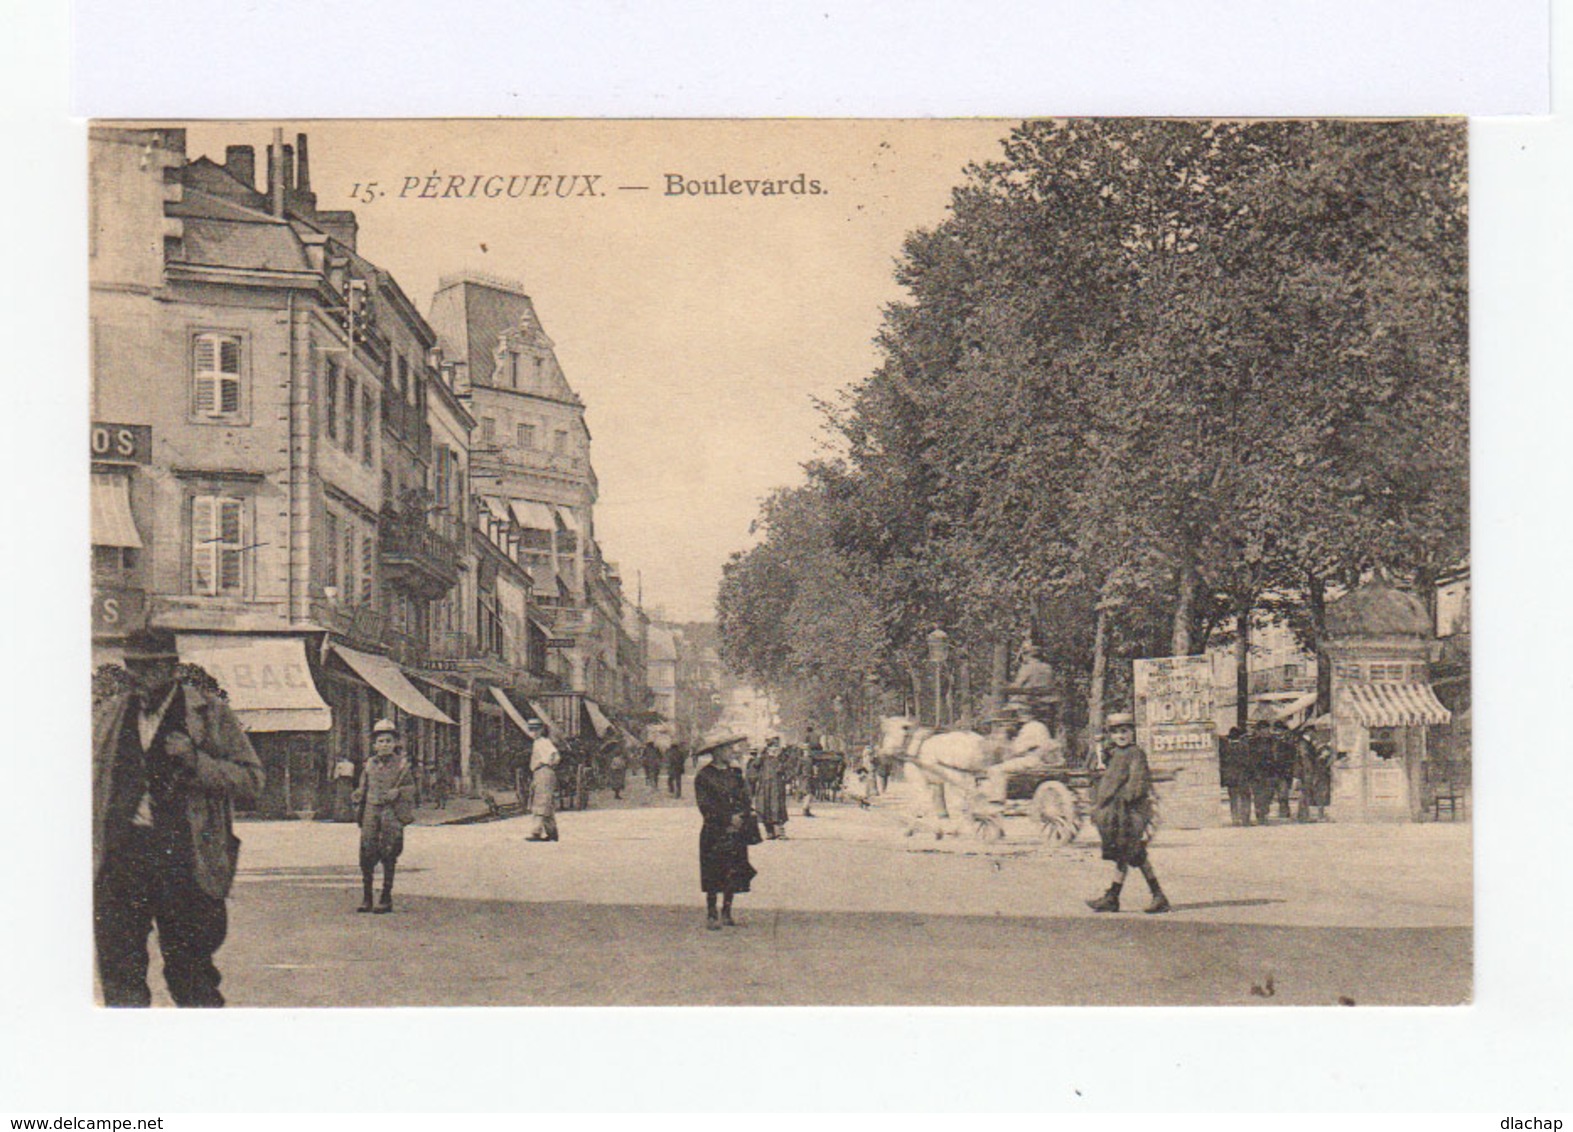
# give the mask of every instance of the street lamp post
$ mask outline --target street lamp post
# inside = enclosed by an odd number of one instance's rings
[[[943,670],[948,658],[948,635],[941,629],[937,628],[927,635],[928,657],[933,668],[934,704],[934,725],[938,728],[944,725],[942,714],[941,686]]]

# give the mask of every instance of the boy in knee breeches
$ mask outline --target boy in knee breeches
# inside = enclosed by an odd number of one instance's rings
[[[403,828],[413,820],[415,782],[409,764],[399,749],[397,728],[390,720],[380,720],[373,726],[373,754],[366,762],[354,796],[361,829],[359,861],[363,880],[363,901],[357,912],[387,913],[392,911],[392,893],[397,861],[403,849]],[[379,862],[383,869],[383,884],[379,901],[373,905],[374,873]]]

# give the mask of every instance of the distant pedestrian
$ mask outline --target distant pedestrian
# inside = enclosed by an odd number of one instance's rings
[[[683,744],[674,742],[666,754],[666,765],[668,789],[672,797],[682,798],[682,783],[686,768],[687,750]]]
[[[1334,753],[1330,743],[1317,741],[1314,735],[1303,731],[1296,737],[1298,745],[1298,772],[1301,788],[1298,821],[1327,821],[1327,808],[1330,803],[1332,768]]]
[[[1247,826],[1251,824],[1251,788],[1248,750],[1244,729],[1236,725],[1220,743],[1219,754],[1220,783],[1227,792],[1232,824],[1236,826]]]
[[[627,759],[623,752],[622,744],[614,740],[604,748],[607,754],[605,762],[606,786],[613,794],[615,799],[621,800],[621,794],[626,787],[627,771]]]
[[[657,743],[652,741],[645,744],[641,757],[641,762],[647,787],[654,792],[659,786],[660,774],[665,754]]]
[[[404,827],[414,821],[415,781],[410,765],[399,748],[397,727],[391,720],[377,720],[372,729],[372,754],[364,764],[354,798],[360,829],[359,861],[363,883],[363,900],[357,911],[363,913],[388,913],[392,911],[392,896],[397,862],[404,846]],[[379,862],[383,869],[383,884],[379,901],[373,905],[374,873]]]
[[[786,774],[779,737],[771,737],[751,764],[747,776],[754,810],[764,829],[766,839],[786,839],[785,826],[788,820]]]
[[[1094,796],[1092,818],[1100,834],[1103,859],[1115,862],[1116,878],[1102,897],[1086,902],[1095,912],[1119,912],[1120,893],[1130,867],[1139,868],[1153,896],[1146,913],[1165,913],[1172,910],[1149,859],[1147,845],[1153,817],[1153,802],[1151,778],[1146,754],[1135,743],[1135,717],[1117,712],[1106,719],[1106,731],[1112,743],[1107,766],[1097,784]]]
[[[525,839],[529,841],[559,841],[556,819],[558,780],[557,768],[563,759],[559,749],[549,736],[546,723],[536,717],[527,721],[527,730],[532,739],[530,756],[531,780],[530,816],[533,826]]]
[[[711,754],[711,761],[696,773],[694,785],[695,800],[703,818],[699,841],[700,885],[706,896],[707,928],[711,930],[737,926],[731,915],[734,895],[749,892],[751,880],[757,873],[748,860],[748,847],[758,835],[746,785],[740,771],[730,764],[734,753],[747,737],[730,733],[700,748],[696,755]]]
[[[232,884],[239,844],[232,831],[231,807],[255,802],[263,791],[263,768],[234,714],[222,699],[180,681],[174,632],[150,628],[130,634],[123,657],[133,686],[93,706],[92,786],[93,921],[96,956],[105,1004],[112,1007],[149,1007],[152,998],[147,982],[149,936],[156,924],[166,985],[178,1007],[222,1007],[221,976],[212,959],[227,937],[227,897]]]
[[[356,821],[355,807],[353,797],[359,770],[357,763],[346,752],[334,763],[333,778],[333,816],[335,821],[347,823]]]

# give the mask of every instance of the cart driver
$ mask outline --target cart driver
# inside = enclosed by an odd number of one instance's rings
[[[1030,702],[1022,699],[1009,701],[1001,711],[1021,724],[1010,742],[1007,757],[987,770],[984,797],[997,807],[1004,807],[1009,777],[1014,774],[1054,769],[1065,766],[1064,744],[1051,733],[1047,725],[1038,718]]]

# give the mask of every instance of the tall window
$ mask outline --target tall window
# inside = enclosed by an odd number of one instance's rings
[[[559,430],[554,433],[553,442],[553,452],[560,455],[567,453],[567,447],[568,435],[566,431]]]
[[[241,410],[241,339],[238,335],[211,333],[196,334],[193,345],[193,413],[208,418],[238,416]]]
[[[331,359],[326,362],[325,385],[325,419],[326,435],[331,439],[338,440],[339,367],[337,362]]]
[[[481,431],[483,444],[487,447],[494,447],[496,436],[496,420],[484,416],[481,420]]]
[[[347,453],[354,455],[356,439],[356,428],[355,419],[357,399],[357,384],[353,375],[345,374],[343,406],[344,410],[344,448]]]
[[[535,426],[531,424],[518,424],[517,429],[517,443],[520,448],[532,450],[535,446]]]
[[[209,595],[244,594],[246,578],[245,501],[241,498],[211,495],[193,496],[191,503],[191,587],[193,593]]]
[[[375,411],[373,398],[369,389],[363,391],[361,400],[362,410],[362,445],[361,458],[364,465],[369,466],[373,463],[375,420]]]
[[[519,374],[520,370],[519,363],[520,359],[519,354],[515,351],[510,351],[508,356],[509,358],[509,372],[510,388],[517,390],[519,386]]]

